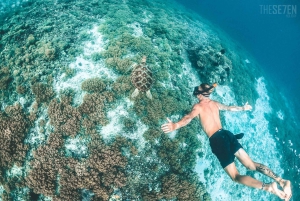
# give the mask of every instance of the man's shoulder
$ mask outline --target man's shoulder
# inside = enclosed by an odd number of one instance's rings
[[[211,102],[218,105],[222,103],[219,102],[214,100],[211,100]]]
[[[209,106],[215,108],[220,109],[220,105],[223,105],[217,101],[213,100],[211,100],[209,105],[211,105]]]
[[[196,103],[195,105],[194,103],[192,110],[196,111],[201,112],[202,109],[203,111],[204,106],[200,103]]]
[[[201,104],[199,103],[197,103],[193,105],[193,109],[197,109],[201,108]]]

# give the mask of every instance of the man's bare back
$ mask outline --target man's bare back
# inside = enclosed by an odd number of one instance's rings
[[[197,107],[199,111],[199,116],[202,127],[206,134],[210,137],[217,131],[222,128],[221,121],[220,123],[219,108],[217,102],[210,100],[206,100],[199,103],[198,104],[199,106]]]

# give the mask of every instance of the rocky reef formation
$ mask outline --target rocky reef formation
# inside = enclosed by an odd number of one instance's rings
[[[210,83],[216,83],[223,84],[227,82],[228,82],[230,72],[232,69],[232,63],[228,57],[226,55],[226,51],[225,49],[221,49],[210,47],[212,46],[206,45],[208,46],[193,47],[189,49],[188,50],[189,58],[193,65],[197,70],[203,82]]]

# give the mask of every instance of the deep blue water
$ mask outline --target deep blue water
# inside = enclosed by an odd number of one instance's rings
[[[212,1],[208,0],[176,0],[180,3],[193,10],[206,19],[223,30],[247,50],[257,61],[262,67],[268,79],[272,79],[278,89],[285,94],[288,99],[292,100],[291,102],[299,111],[300,93],[300,5],[300,0],[254,0],[250,1],[230,0],[225,1],[221,0],[216,0]],[[270,12],[261,10],[265,5],[282,5],[284,6],[293,5],[296,10],[289,12],[296,13],[291,16],[287,16],[287,9],[285,15],[281,9],[282,14],[271,14]],[[299,121],[299,113],[296,112]]]

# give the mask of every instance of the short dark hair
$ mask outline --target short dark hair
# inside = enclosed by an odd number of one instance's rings
[[[197,96],[197,95],[201,94],[206,97],[210,97],[208,96],[213,92],[214,88],[214,86],[212,86],[206,83],[203,83],[198,86],[194,88],[194,90],[193,95]]]

